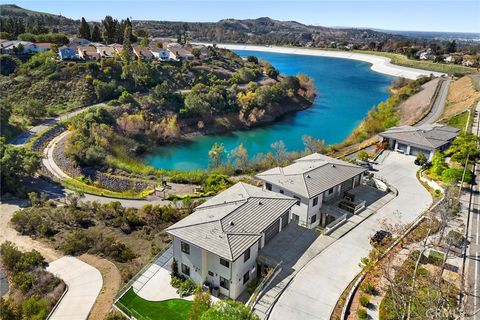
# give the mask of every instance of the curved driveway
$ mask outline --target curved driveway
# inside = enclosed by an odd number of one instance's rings
[[[430,124],[436,122],[442,116],[445,106],[448,93],[449,86],[451,82],[450,77],[441,83],[438,94],[435,98],[435,100],[429,113],[421,120],[414,126],[419,126],[427,123]]]
[[[398,223],[405,224],[411,222],[432,204],[432,199],[430,195],[417,180],[416,173],[418,167],[413,164],[414,157],[392,152],[388,154],[383,163],[377,166],[379,176],[384,177],[387,181],[398,189],[398,196],[383,207],[375,214],[335,242],[308,263],[304,268],[300,270],[274,306],[269,319],[284,320],[329,319],[337,301],[347,286],[361,270],[359,266],[360,259],[367,256],[371,249],[369,238],[374,232],[380,229],[382,219],[388,219],[388,223]]]

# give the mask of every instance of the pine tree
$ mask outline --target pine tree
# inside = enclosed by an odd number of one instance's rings
[[[91,37],[91,41],[96,42],[101,42],[103,40],[102,37],[100,29],[98,26],[99,25],[94,25],[93,29],[92,30]]]
[[[91,40],[91,36],[90,27],[88,23],[86,22],[85,18],[82,17],[82,19],[78,30],[78,34],[80,38],[85,38],[83,39]]]
[[[104,20],[102,20],[103,29],[103,37],[104,41],[108,44],[114,43],[116,40],[118,21],[110,16],[106,16]]]

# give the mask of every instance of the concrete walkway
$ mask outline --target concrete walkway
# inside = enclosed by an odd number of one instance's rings
[[[415,126],[419,126],[425,124],[430,124],[434,123],[439,120],[443,113],[445,106],[448,93],[449,86],[451,82],[450,77],[441,83],[438,94],[437,95],[430,111],[422,120],[415,124]]]
[[[84,320],[88,318],[90,312],[103,285],[103,280],[100,272],[95,268],[74,257],[69,256],[65,256],[50,263],[46,270],[63,280],[68,285],[68,291],[61,300],[49,319],[52,320]]]
[[[390,223],[406,224],[411,222],[432,204],[432,199],[430,195],[416,179],[416,172],[418,167],[413,164],[414,158],[397,153],[389,153],[382,164],[377,165],[378,175],[383,177],[399,191],[398,196],[378,210],[375,214],[358,225],[352,230],[320,252],[316,257],[311,260],[296,274],[283,292],[274,306],[270,315],[270,319],[280,320],[287,319],[329,319],[337,301],[344,290],[360,270],[359,263],[361,258],[367,256],[371,249],[369,241],[370,236],[381,228],[383,218]]]

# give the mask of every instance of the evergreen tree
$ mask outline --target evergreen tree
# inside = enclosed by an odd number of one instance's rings
[[[133,48],[130,39],[130,35],[132,32],[132,31],[131,27],[126,27],[124,34],[123,41],[123,49],[122,53],[125,61],[127,63],[132,60],[133,60]]]
[[[91,41],[96,42],[100,42],[104,39],[102,39],[102,35],[99,27],[97,26],[99,25],[94,25],[93,29],[92,30],[91,37]]]
[[[117,33],[118,21],[110,16],[106,16],[104,20],[102,20],[103,30],[103,38],[106,43],[109,44],[115,43],[117,39]]]
[[[88,23],[86,21],[84,17],[82,17],[80,25],[78,31],[78,36],[81,38],[88,39],[86,40],[91,40],[91,36],[90,27]]]

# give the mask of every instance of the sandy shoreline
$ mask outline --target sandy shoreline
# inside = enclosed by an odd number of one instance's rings
[[[436,72],[412,68],[395,65],[390,62],[390,58],[366,54],[342,51],[333,51],[316,49],[294,48],[271,46],[232,44],[217,44],[217,47],[233,50],[247,50],[278,53],[306,55],[313,56],[339,58],[357,60],[366,62],[372,64],[371,69],[374,71],[398,77],[403,77],[409,79],[416,79],[421,76],[428,76],[432,74],[436,76],[441,76],[445,74]],[[209,45],[207,42],[202,44]]]

